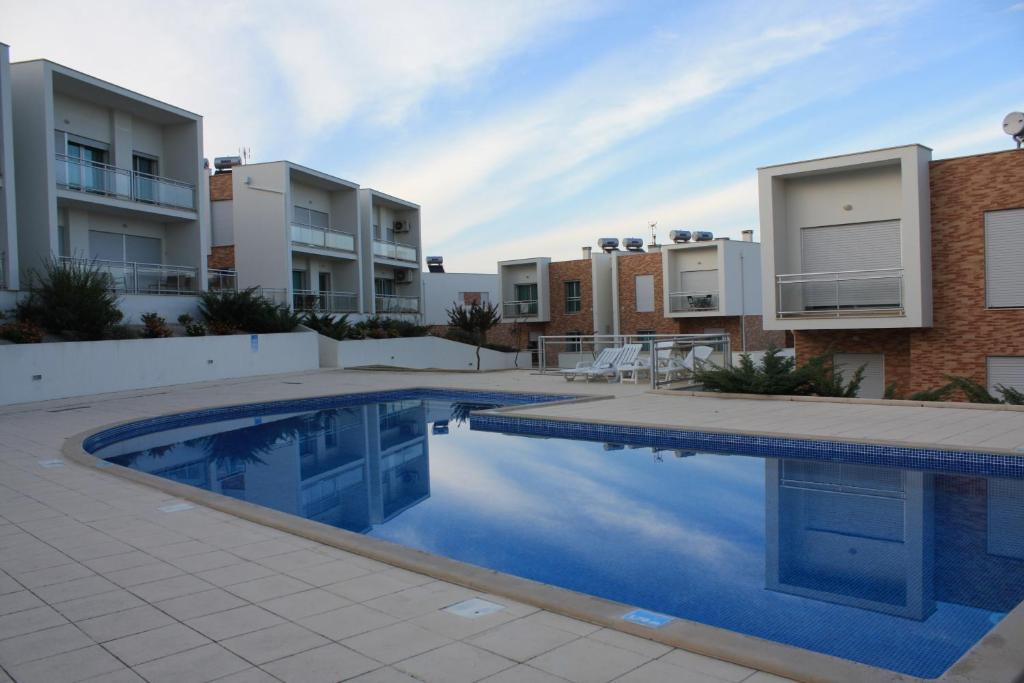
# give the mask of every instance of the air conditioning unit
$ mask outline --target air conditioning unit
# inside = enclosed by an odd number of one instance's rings
[[[401,220],[397,220],[393,222],[393,231],[396,233],[404,232],[408,232],[410,229],[409,221]]]
[[[401,284],[407,283],[409,280],[409,271],[403,270],[396,270],[394,276],[396,283]]]

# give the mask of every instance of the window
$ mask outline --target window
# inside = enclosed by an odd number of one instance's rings
[[[581,340],[582,333],[578,331],[572,331],[567,333],[566,347],[566,351],[572,353],[578,353],[582,351],[582,338]]]
[[[393,279],[381,278],[375,278],[374,283],[374,289],[376,296],[395,296],[395,283]]]
[[[651,348],[651,343],[654,339],[656,334],[656,330],[639,330],[636,334],[638,341],[642,343],[642,351],[646,352],[650,352]]]
[[[372,213],[373,217],[373,238],[377,240],[382,240],[383,236],[380,225],[380,207],[375,206]]]
[[[842,372],[844,381],[848,382],[860,367],[864,366],[864,374],[857,394],[859,398],[879,399],[884,397],[885,390],[884,367],[884,354],[858,353],[838,353],[833,355],[833,366]]]
[[[457,301],[461,301],[462,305],[467,307],[471,306],[475,303],[481,305],[489,303],[489,292],[459,292],[458,294]]]
[[[297,205],[293,207],[293,223],[306,227],[321,229],[326,229],[329,225],[329,214]]]
[[[635,308],[636,312],[654,312],[654,275],[639,275],[635,277]]]
[[[320,292],[330,292],[332,288],[331,276],[331,272],[318,272],[318,287]]]
[[[107,159],[107,151],[99,147],[77,142],[67,141],[67,155],[70,161],[68,165],[66,181],[68,186],[77,189],[105,194],[114,190],[113,178],[108,178],[105,166]]]
[[[1024,357],[1002,356],[989,356],[987,360],[987,388],[992,395],[998,398],[1003,397],[998,388],[999,385],[1024,391]]]
[[[137,153],[133,154],[132,168],[136,175],[133,180],[136,200],[155,203],[160,199],[158,182],[156,178],[158,169],[158,160],[153,156]]]
[[[567,281],[564,283],[565,299],[565,312],[570,314],[581,312],[581,281]]]
[[[986,280],[986,305],[990,308],[1024,307],[1024,234],[1024,209],[985,212],[985,258]]]
[[[307,284],[307,273],[303,270],[292,270],[292,287],[294,291],[302,290],[306,290],[309,288]]]
[[[103,231],[89,230],[89,251],[91,259],[120,262],[130,262],[150,264],[162,264],[162,248],[161,239]]]
[[[516,303],[512,311],[508,311],[509,306],[506,306],[506,313],[515,316],[537,315],[538,311],[538,287],[536,283],[530,284],[517,284],[514,286],[515,298]]]

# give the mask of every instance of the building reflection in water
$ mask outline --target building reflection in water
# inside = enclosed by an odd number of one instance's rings
[[[1010,610],[1020,601],[1020,586],[1024,584],[1024,481],[911,471],[862,465],[791,459],[765,460],[766,506],[766,586],[769,590],[925,621],[942,601],[1002,613]]]

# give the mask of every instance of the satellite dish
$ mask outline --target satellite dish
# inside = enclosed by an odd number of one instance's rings
[[[1014,138],[1019,149],[1024,141],[1024,113],[1020,112],[1011,112],[1004,117],[1003,124],[1003,128],[1004,132]]]

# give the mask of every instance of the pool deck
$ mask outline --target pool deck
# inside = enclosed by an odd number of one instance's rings
[[[181,507],[181,500],[151,487],[79,465],[61,455],[68,437],[116,422],[212,406],[382,389],[432,386],[488,390],[565,392],[613,398],[522,410],[523,414],[719,430],[778,432],[783,425],[787,434],[994,449],[1013,452],[1024,444],[1024,412],[655,395],[642,386],[572,383],[522,372],[464,373],[324,371],[103,395],[0,408],[0,681],[223,681],[359,681],[520,682],[567,681],[779,683],[785,678],[664,645],[410,571],[200,505]],[[956,680],[1012,681],[1022,669],[1021,657],[992,642],[983,666],[967,667]],[[442,608],[476,596],[506,606],[502,611],[472,620],[450,614]]]

